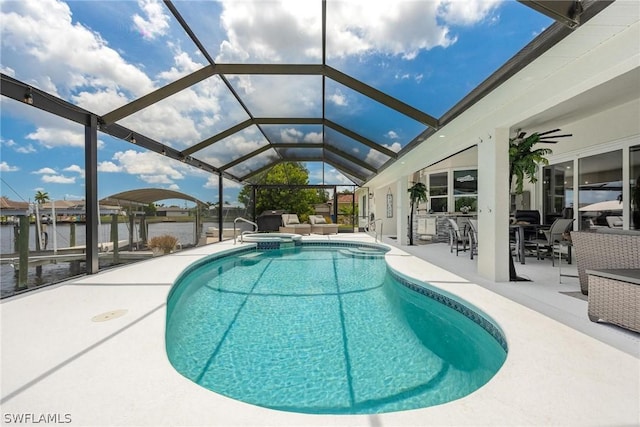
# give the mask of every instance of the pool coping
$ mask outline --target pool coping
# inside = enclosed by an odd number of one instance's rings
[[[509,350],[505,363],[493,379],[479,390],[461,399],[429,408],[375,415],[308,415],[269,410],[229,399],[199,387],[177,373],[169,363],[164,350],[164,328],[167,294],[178,274],[194,262],[208,255],[235,247],[232,243],[222,242],[106,271],[5,300],[0,303],[2,326],[2,416],[16,414],[69,413],[75,425],[162,425],[291,426],[392,425],[396,426],[517,424],[522,425],[632,425],[640,423],[639,392],[640,361],[631,356],[392,246],[386,256],[388,266],[418,283],[427,283],[467,302],[490,316],[505,333]],[[89,321],[92,316],[116,308],[127,308],[128,314],[112,321],[97,323]],[[359,235],[329,236],[323,238],[331,241],[350,240],[373,242],[371,236]]]

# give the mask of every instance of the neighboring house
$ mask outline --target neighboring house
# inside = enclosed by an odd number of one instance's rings
[[[349,210],[351,210],[353,206],[354,199],[354,195],[352,193],[348,194],[338,194],[337,201],[338,199],[338,213],[340,213],[342,208]]]
[[[189,210],[184,208],[176,207],[158,207],[156,211],[156,216],[173,217],[189,217]]]
[[[25,216],[29,215],[29,203],[27,202],[14,201],[2,196],[0,199],[0,221],[2,224],[11,223],[15,222],[17,216]]]

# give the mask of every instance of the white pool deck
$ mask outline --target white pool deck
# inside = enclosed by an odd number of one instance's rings
[[[531,276],[532,282],[492,283],[476,277],[475,264],[466,254],[450,254],[445,244],[394,247],[386,257],[391,267],[420,281],[426,281],[464,299],[489,314],[499,324],[508,339],[509,351],[505,364],[488,384],[463,399],[430,408],[385,414],[357,416],[319,416],[273,411],[226,398],[204,389],[178,374],[167,360],[164,344],[166,298],[173,281],[186,266],[209,254],[232,247],[233,242],[222,242],[113,269],[4,300],[0,303],[1,329],[1,409],[3,426],[15,415],[69,414],[73,426],[426,426],[496,425],[623,426],[640,425],[640,335],[613,326],[589,322],[586,315],[587,302],[558,292],[579,290],[577,279],[565,278],[559,285],[557,271],[549,262],[528,260],[526,265],[517,264],[519,274]],[[313,239],[374,241],[365,234],[309,236]],[[124,316],[103,322],[91,321],[95,315],[116,310],[128,310]]]

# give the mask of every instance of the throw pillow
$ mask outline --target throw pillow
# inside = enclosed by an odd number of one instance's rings
[[[298,217],[295,215],[290,215],[288,220],[288,224],[300,224],[299,221]]]

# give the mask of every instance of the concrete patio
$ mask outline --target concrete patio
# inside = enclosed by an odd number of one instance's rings
[[[458,401],[419,410],[364,416],[318,416],[275,411],[246,404],[207,391],[178,374],[168,362],[164,345],[166,298],[173,281],[186,266],[207,255],[234,247],[229,241],[187,250],[48,287],[3,301],[0,305],[2,325],[2,423],[15,423],[16,417],[56,416],[78,426],[177,426],[414,426],[437,425],[640,425],[640,336],[609,325],[590,323],[586,317],[586,301],[559,292],[578,290],[577,279],[568,278],[558,283],[557,269],[544,262],[527,259],[527,265],[516,264],[520,275],[532,278],[532,282],[492,283],[475,276],[475,263],[466,254],[452,255],[445,244],[393,247],[394,240],[384,238],[392,247],[386,258],[390,266],[419,282],[424,281],[466,300],[492,317],[503,329],[510,349],[505,363],[496,376],[480,390]],[[313,239],[374,241],[366,234],[309,236]],[[100,322],[92,321],[95,316],[123,309],[124,315]]]

